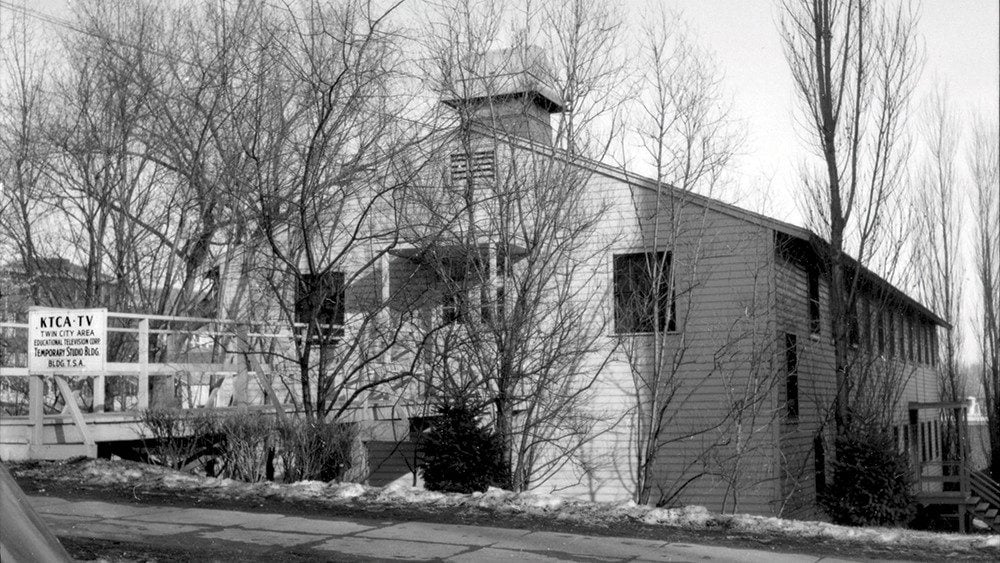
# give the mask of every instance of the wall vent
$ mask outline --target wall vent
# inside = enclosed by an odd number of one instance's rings
[[[469,180],[486,179],[491,180],[495,178],[495,149],[490,149],[464,153],[452,153],[450,166],[452,182],[464,182]]]

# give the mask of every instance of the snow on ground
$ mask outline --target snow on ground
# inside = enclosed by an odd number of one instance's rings
[[[637,505],[633,502],[602,503],[574,500],[555,495],[532,492],[518,493],[492,488],[483,493],[464,494],[435,492],[399,484],[382,487],[373,487],[352,483],[305,481],[292,484],[264,483],[251,484],[233,480],[198,476],[161,467],[125,461],[89,460],[84,462],[61,464],[31,464],[14,469],[18,476],[63,480],[89,485],[123,485],[191,492],[209,496],[243,499],[309,500],[337,505],[423,508],[474,507],[504,513],[515,513],[554,518],[593,525],[613,526],[616,521],[639,521],[646,524],[678,527],[693,530],[709,528],[724,529],[753,534],[838,539],[875,545],[958,550],[1000,548],[1000,535],[968,535],[915,531],[898,528],[846,527],[823,522],[794,520],[742,514],[731,515],[713,514],[704,507],[658,508]]]

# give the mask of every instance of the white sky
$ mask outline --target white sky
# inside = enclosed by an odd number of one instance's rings
[[[699,45],[712,53],[724,77],[724,88],[733,99],[733,116],[745,124],[746,142],[736,170],[740,194],[751,194],[740,199],[739,204],[776,218],[802,225],[802,219],[794,203],[798,180],[798,168],[808,152],[793,121],[798,101],[794,96],[793,85],[778,35],[777,22],[780,4],[778,0],[618,0],[636,29],[651,5],[659,3],[682,14]],[[936,81],[947,84],[953,109],[968,124],[974,111],[996,121],[1000,104],[1000,0],[925,0],[920,3],[919,31],[925,41],[926,63],[915,100],[922,101]],[[34,0],[26,2],[29,7],[59,17],[68,17],[67,0]],[[416,1],[403,9],[417,8]]]
[[[714,53],[734,103],[735,116],[742,118],[746,125],[747,141],[740,167],[746,184],[770,192],[763,202],[744,202],[773,217],[799,224],[801,219],[793,202],[798,180],[798,167],[807,153],[794,120],[797,101],[777,30],[778,4],[773,0],[661,0],[682,12],[702,45]],[[914,101],[920,102],[938,79],[947,84],[953,109],[967,124],[974,111],[996,120],[1000,103],[1000,3],[996,0],[924,0],[918,28],[925,42],[926,63]]]

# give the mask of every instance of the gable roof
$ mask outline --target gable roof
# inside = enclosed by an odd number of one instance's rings
[[[504,142],[514,147],[562,160],[567,163],[582,167],[592,172],[635,186],[654,191],[662,190],[681,191],[675,186],[586,157],[568,154],[565,150],[547,146],[530,140],[501,133],[479,125],[495,138],[502,138]],[[685,191],[684,197],[696,204],[706,208],[762,227],[809,244],[818,258],[829,251],[829,242],[810,230],[703,195]],[[930,309],[848,255],[849,260],[848,267],[858,271],[862,282],[885,291],[894,299],[915,310],[939,326],[950,328],[950,324]]]

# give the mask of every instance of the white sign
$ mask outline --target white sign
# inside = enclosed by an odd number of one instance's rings
[[[59,374],[78,374],[104,371],[105,366],[107,343],[107,309],[66,309],[30,308],[28,314],[28,367],[30,373]]]

